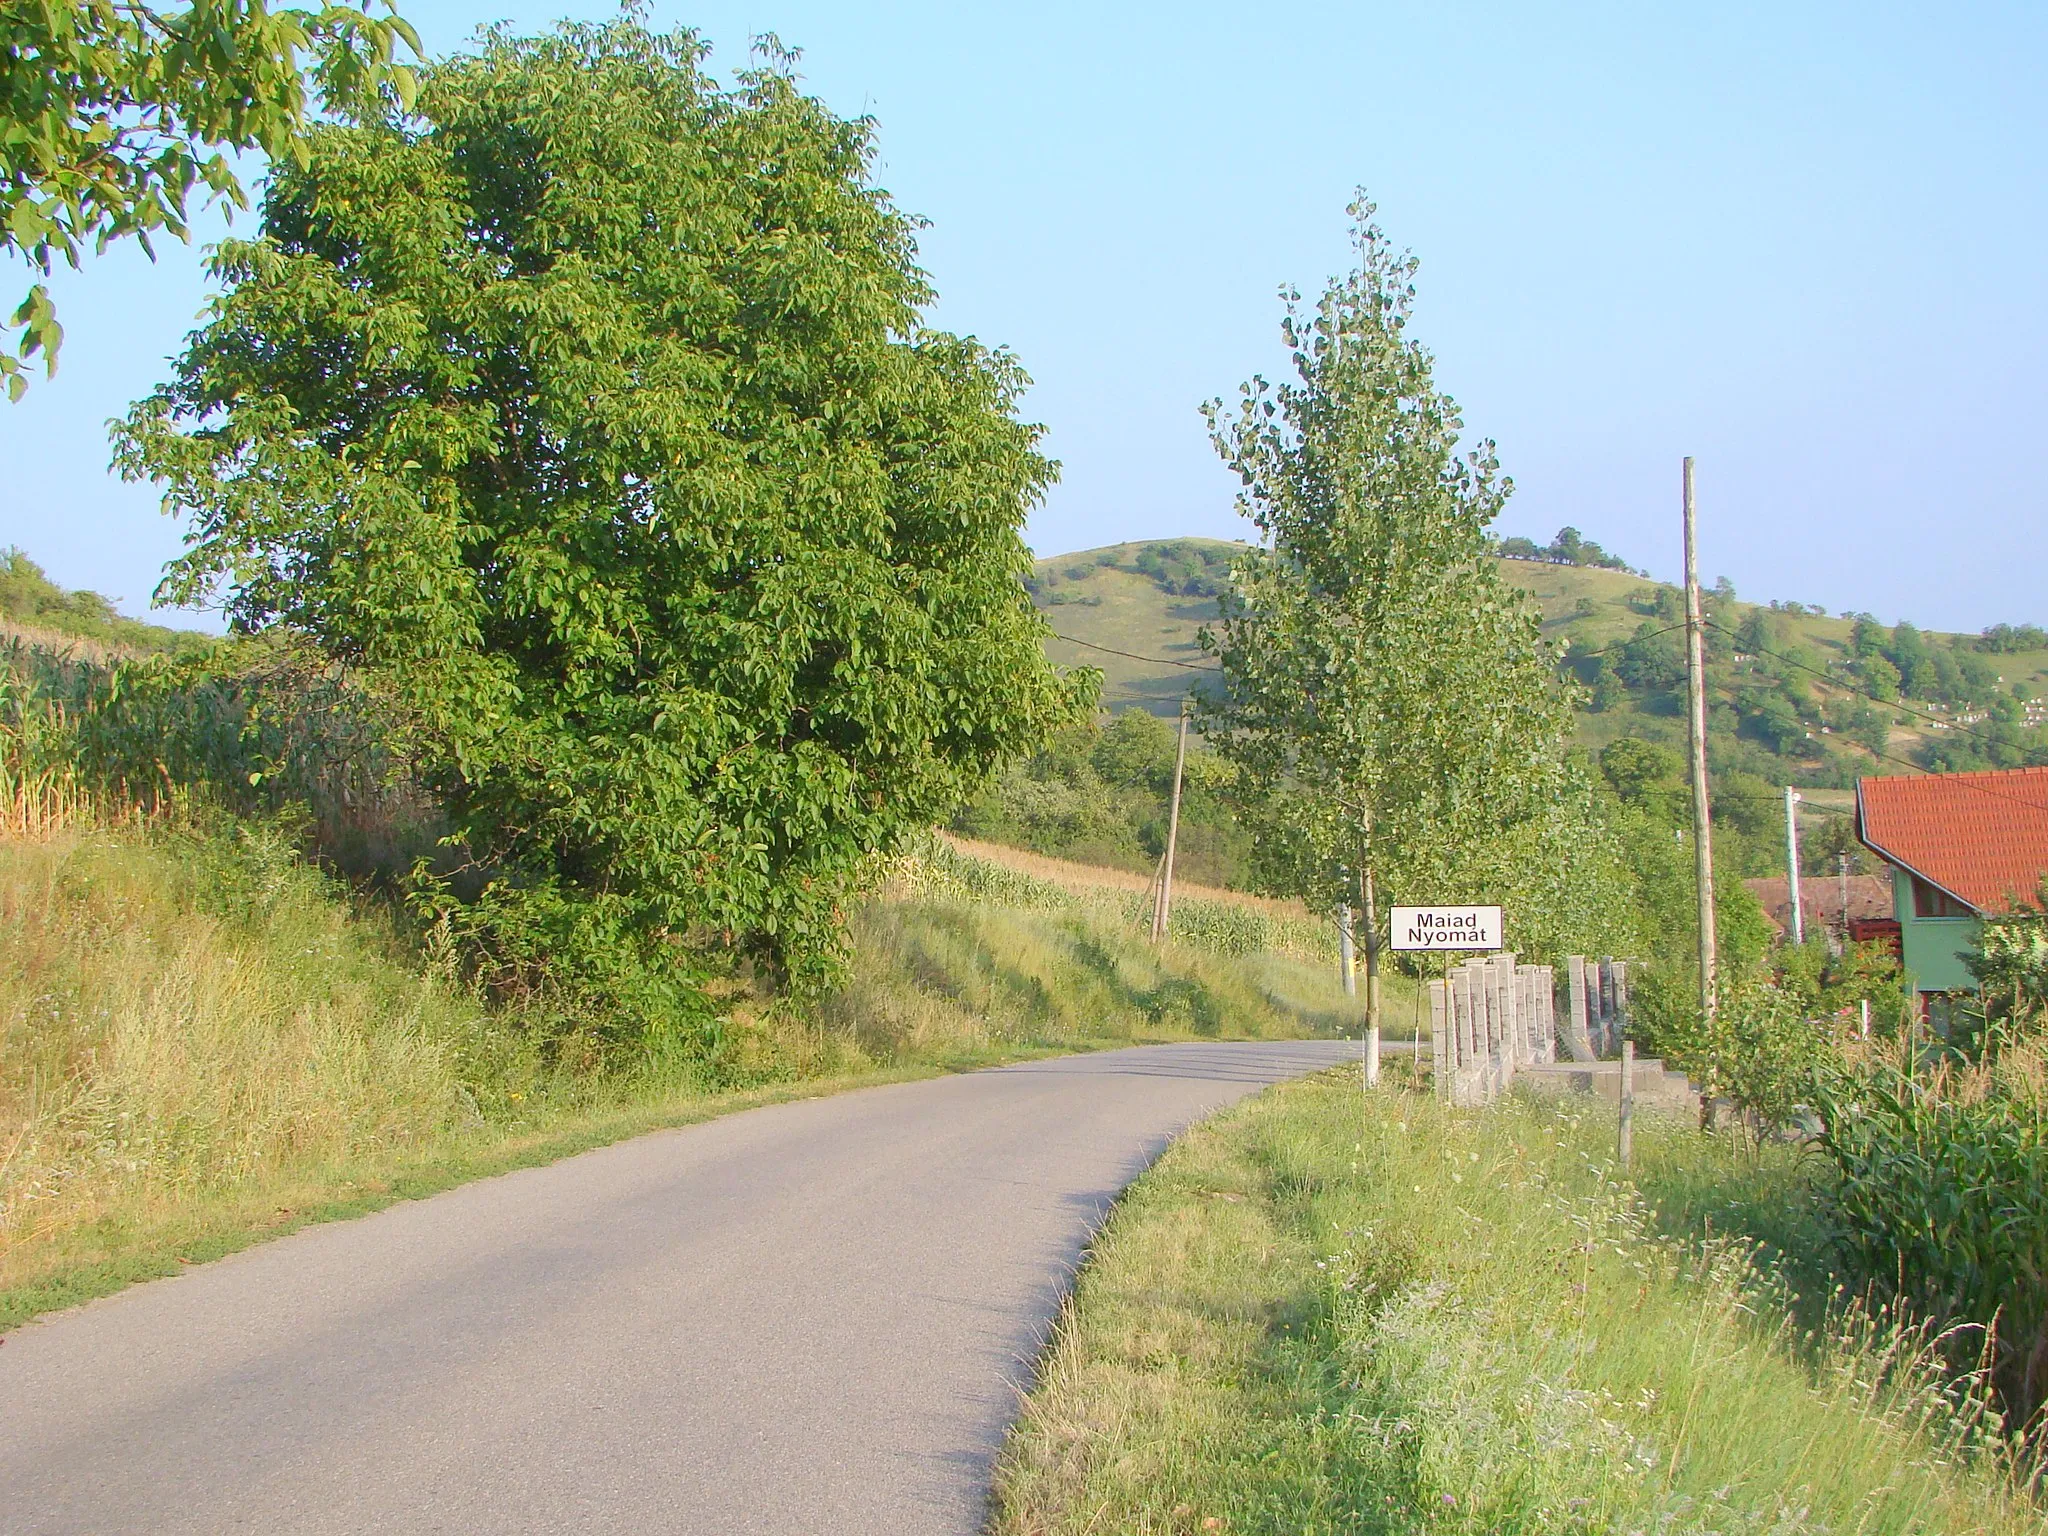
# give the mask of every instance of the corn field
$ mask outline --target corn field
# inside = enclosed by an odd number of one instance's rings
[[[0,642],[0,836],[41,838],[85,822],[106,823],[145,817],[193,797],[232,812],[273,812],[292,805],[311,817],[311,838],[323,857],[354,874],[391,872],[431,839],[432,807],[403,773],[385,713],[350,678],[303,649],[274,645],[225,645],[203,657],[146,656],[87,659],[14,641]]]
[[[1821,1144],[1836,1173],[1830,1196],[1839,1251],[1862,1286],[1905,1306],[1946,1332],[1954,1356],[1987,1358],[2010,1429],[2040,1455],[2048,1446],[2048,1173],[2048,1038],[2036,1035],[1986,1061],[1919,1063],[1884,1058],[1899,1054],[1895,1045],[1830,1077],[1823,1092]]]

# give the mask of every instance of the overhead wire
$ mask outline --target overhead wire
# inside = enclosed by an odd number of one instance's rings
[[[1147,656],[1105,646],[1063,634],[1057,631],[1051,631],[1054,637],[1064,642],[1102,653],[1153,664],[1173,666],[1187,670],[1220,673],[1223,669],[1218,666],[1193,663],[1167,658]]]

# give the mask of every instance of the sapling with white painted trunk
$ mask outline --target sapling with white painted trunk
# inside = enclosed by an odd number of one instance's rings
[[[1333,281],[1312,310],[1290,289],[1283,328],[1296,378],[1276,385],[1258,377],[1243,387],[1236,411],[1207,406],[1213,442],[1242,483],[1237,504],[1263,537],[1236,565],[1218,624],[1202,640],[1221,665],[1222,686],[1199,701],[1208,741],[1240,769],[1240,797],[1271,880],[1325,911],[1359,900],[1356,938],[1364,957],[1368,1064],[1377,1056],[1385,914],[1392,901],[1465,902],[1494,896],[1515,878],[1503,865],[1536,840],[1505,835],[1558,813],[1572,706],[1530,603],[1495,570],[1486,531],[1512,490],[1486,440],[1460,453],[1458,409],[1434,384],[1430,354],[1408,336],[1416,260],[1389,243],[1362,197],[1353,207],[1356,268]]]

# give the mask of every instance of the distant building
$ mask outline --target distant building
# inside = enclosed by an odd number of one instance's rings
[[[1859,779],[1857,794],[1858,835],[1862,842],[1891,867],[1893,916],[1899,924],[1902,962],[1923,1003],[1944,994],[1977,989],[1961,956],[1974,945],[1981,917],[2035,904],[2048,870],[2048,767],[2010,770]]]
[[[1857,929],[1868,930],[1870,924],[1889,925],[1893,915],[1892,885],[1889,876],[1818,873],[1801,877],[1801,914],[1803,931],[1809,939],[1826,931],[1858,937]],[[1786,876],[1747,879],[1742,883],[1754,895],[1780,937],[1788,933],[1791,926],[1791,906]]]

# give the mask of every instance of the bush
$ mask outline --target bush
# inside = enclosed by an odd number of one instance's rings
[[[2048,1442],[2048,1176],[2048,1050],[2038,1040],[1976,1068],[1952,1063],[1914,1070],[1893,1053],[1820,1074],[1821,1144],[1837,1173],[1829,1200],[1839,1250],[1855,1285],[1908,1307],[1946,1331],[1950,1349],[1965,1365],[1987,1356],[2010,1428],[2030,1436],[2038,1455]]]

